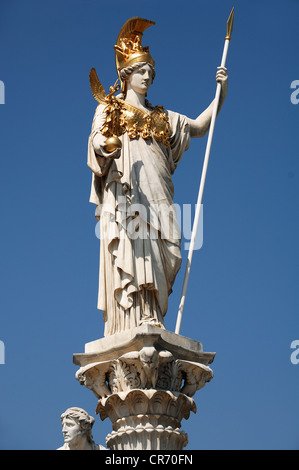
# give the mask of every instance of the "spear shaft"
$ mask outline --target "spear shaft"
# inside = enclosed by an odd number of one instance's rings
[[[189,279],[194,248],[197,232],[204,189],[208,166],[212,142],[215,125],[218,109],[221,91],[221,83],[218,83],[217,85],[211,120],[208,138],[205,155],[202,173],[199,190],[193,226],[190,243],[188,256],[180,303],[178,313],[175,333],[179,335],[184,307],[188,283]],[[225,41],[221,64],[221,67],[225,67],[233,26],[234,8],[233,8],[227,23],[227,34]]]

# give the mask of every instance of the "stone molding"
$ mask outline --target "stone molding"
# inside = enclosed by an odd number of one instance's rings
[[[196,406],[194,400],[182,394],[174,394],[170,392],[151,390],[132,390],[131,392],[115,394],[100,400],[97,407],[97,412],[103,420],[109,417],[112,423],[113,432],[106,437],[107,446],[111,449],[116,450],[181,450],[188,444],[188,437],[186,433],[180,430],[182,418],[188,419],[191,411],[196,412]]]

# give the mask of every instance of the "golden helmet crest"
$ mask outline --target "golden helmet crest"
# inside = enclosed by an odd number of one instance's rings
[[[149,48],[141,46],[142,40],[143,32],[149,27],[155,24],[155,22],[137,17],[133,17],[126,22],[122,28],[118,36],[117,43],[114,47],[116,55],[115,59],[116,61],[116,66],[118,73],[123,67],[128,67],[139,62],[147,62],[154,66],[156,65],[149,52]]]

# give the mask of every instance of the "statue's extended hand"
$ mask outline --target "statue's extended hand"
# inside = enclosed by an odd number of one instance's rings
[[[105,151],[109,153],[109,158],[116,159],[118,159],[120,156],[120,151],[122,147],[122,143],[118,137],[117,136],[114,136],[107,138],[105,142]]]

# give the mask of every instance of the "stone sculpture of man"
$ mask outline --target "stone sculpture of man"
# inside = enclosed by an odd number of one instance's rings
[[[96,216],[100,223],[100,262],[98,308],[104,312],[105,337],[147,323],[164,328],[164,319],[168,306],[168,299],[181,263],[180,240],[180,230],[172,210],[174,191],[172,176],[189,144],[192,137],[202,137],[208,132],[212,115],[213,103],[194,120],[175,112],[166,110],[161,106],[153,106],[145,99],[155,76],[154,62],[148,48],[141,45],[144,30],[155,23],[139,18],[131,18],[122,28],[115,47],[117,70],[121,85],[121,93],[116,97],[117,86],[112,87],[107,96],[93,68],[90,75],[91,86],[94,96],[99,102],[94,118],[88,146],[88,165],[93,173],[90,201],[97,205]],[[227,70],[219,66],[216,79],[222,86],[219,111],[227,95]]]
[[[95,444],[92,434],[92,428],[95,420],[84,410],[80,408],[75,407],[67,409],[61,416],[62,430],[64,438],[64,445],[56,450],[107,450],[103,446]]]

